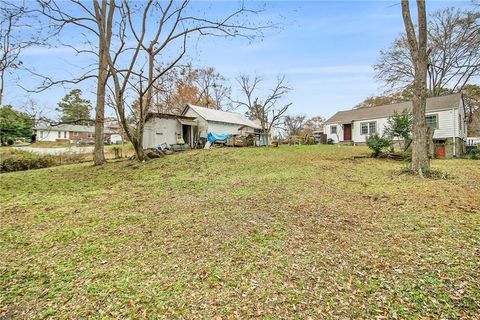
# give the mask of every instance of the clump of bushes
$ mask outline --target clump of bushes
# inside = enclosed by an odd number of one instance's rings
[[[378,157],[382,152],[387,151],[392,148],[392,140],[388,138],[380,136],[381,135],[375,134],[371,134],[373,135],[368,136],[366,140],[367,145],[373,152],[372,156],[374,157]]]
[[[32,153],[21,151],[12,152],[7,155],[3,155],[0,164],[0,172],[9,172],[26,170],[43,168],[50,167],[56,165],[56,160],[54,156],[44,155],[36,155]]]
[[[30,152],[19,150],[9,150],[9,152],[1,154],[0,163],[0,172],[10,172],[27,170],[45,168],[64,164],[77,163],[81,162],[85,160],[85,155],[81,154],[44,155],[38,155]]]
[[[469,150],[468,151],[465,155],[465,158],[475,160],[480,160],[480,149],[477,148],[473,149],[473,148]]]

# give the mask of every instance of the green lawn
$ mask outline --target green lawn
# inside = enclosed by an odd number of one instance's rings
[[[433,166],[452,175],[449,180],[425,180],[400,173],[403,163],[389,160],[351,159],[352,155],[365,153],[365,149],[353,147],[321,146],[286,147],[277,148],[250,148],[203,150],[174,155],[140,164],[128,161],[97,167],[84,164],[5,174],[0,175],[0,318],[180,318],[381,318],[416,319],[420,318],[475,319],[480,309],[480,162],[471,160],[453,160],[433,161]]]

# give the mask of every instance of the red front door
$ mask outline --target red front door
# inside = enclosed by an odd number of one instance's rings
[[[436,157],[439,159],[445,159],[445,145],[437,145],[435,148]]]
[[[350,141],[351,139],[351,124],[345,124],[343,125],[344,135],[344,141]]]

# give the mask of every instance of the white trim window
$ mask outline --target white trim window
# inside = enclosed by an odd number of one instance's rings
[[[438,129],[438,115],[436,114],[432,115],[426,115],[425,118],[426,123],[427,127],[433,128],[434,129]]]
[[[368,135],[375,134],[376,132],[376,121],[372,121],[370,122],[361,122],[360,125],[360,134],[363,135]]]
[[[61,137],[61,131],[58,131],[57,133],[58,135],[59,140]]]
[[[67,137],[67,131],[64,131],[64,139],[68,138]]]
[[[330,134],[337,134],[337,125],[331,125],[330,128]]]

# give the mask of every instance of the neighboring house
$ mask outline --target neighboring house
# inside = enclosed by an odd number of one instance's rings
[[[113,144],[121,144],[123,139],[123,142],[129,141],[127,136],[124,132],[120,124],[115,118],[111,117],[108,117],[104,119],[104,124],[105,128],[110,130],[111,131],[116,132],[109,136],[109,138],[108,142],[112,143]]]
[[[65,124],[61,124],[56,126],[40,125],[36,126],[34,129],[36,136],[36,141],[61,142],[73,143],[84,142],[93,142],[95,138],[95,130],[94,126],[75,125]],[[108,140],[111,135],[116,133],[115,132],[107,128],[105,130],[105,140]]]
[[[406,109],[411,112],[412,108],[412,102],[405,102],[373,107],[369,107],[337,112],[337,113],[325,122],[324,129],[327,139],[331,139],[334,143],[357,144],[365,144],[367,136],[376,133],[383,135],[389,117],[396,111],[401,112]],[[466,137],[466,126],[463,96],[459,93],[444,96],[428,98],[426,108],[426,121],[428,126],[435,129],[433,137],[437,154],[444,154],[448,157],[461,155],[465,151]]]
[[[265,142],[262,136],[261,126],[256,122],[251,120],[239,113],[222,111],[188,104],[184,109],[181,115],[177,115],[161,113],[152,113],[148,115],[146,120],[143,141],[144,148],[149,148],[156,147],[164,143],[170,144],[175,144],[182,140],[191,147],[194,148],[199,140],[206,140],[209,133],[225,134],[237,136],[247,136],[247,132],[257,137],[257,146]]]
[[[315,142],[318,144],[325,144],[327,143],[326,139],[327,140],[325,133],[324,135],[323,126],[321,129],[312,131],[312,135],[315,139]]]

